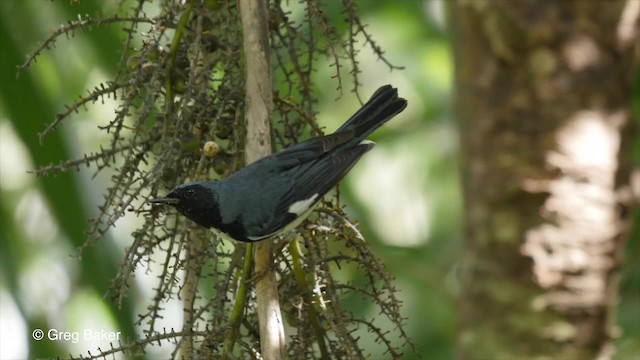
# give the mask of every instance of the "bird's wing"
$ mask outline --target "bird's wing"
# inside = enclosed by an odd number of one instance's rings
[[[317,161],[293,168],[282,174],[289,179],[290,188],[279,198],[270,221],[259,224],[249,231],[248,238],[252,240],[260,240],[271,236],[283,229],[289,230],[288,225],[292,224],[297,225],[296,219],[303,220],[326,193],[340,181],[364,153],[373,147],[373,142],[364,142],[354,147],[339,153],[321,158]]]
[[[273,154],[273,158],[277,161],[278,170],[284,171],[317,159],[339,146],[351,140],[354,136],[354,130],[346,130],[328,135],[317,137],[289,147]]]

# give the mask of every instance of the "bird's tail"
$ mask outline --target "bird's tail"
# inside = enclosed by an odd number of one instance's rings
[[[379,88],[363,106],[336,131],[336,133],[343,131],[354,131],[354,138],[352,141],[358,143],[363,140],[370,134],[407,107],[407,100],[398,97],[397,90],[390,85],[386,85]]]

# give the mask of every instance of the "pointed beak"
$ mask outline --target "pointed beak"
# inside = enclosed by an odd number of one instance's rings
[[[160,198],[152,199],[148,200],[149,203],[154,204],[174,205],[177,205],[179,202],[179,200],[180,199],[164,197],[166,198]]]

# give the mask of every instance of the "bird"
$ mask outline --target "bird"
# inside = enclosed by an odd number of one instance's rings
[[[271,238],[291,231],[306,219],[325,194],[331,190],[375,144],[365,138],[406,108],[408,101],[399,97],[397,89],[388,84],[379,88],[361,108],[333,133],[313,138],[286,148],[258,160],[239,170],[224,180],[191,182],[177,186],[164,197],[148,200],[152,205],[169,205],[186,217],[199,225],[209,229],[222,238],[245,242],[254,242]]]

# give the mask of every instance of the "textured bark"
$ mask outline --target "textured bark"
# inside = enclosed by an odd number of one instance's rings
[[[246,160],[248,164],[271,154],[271,147],[270,117],[272,109],[272,88],[269,55],[268,28],[267,23],[268,13],[265,1],[247,0],[240,0],[239,4],[243,33],[243,42],[247,71],[246,84],[245,117],[247,125]],[[272,239],[256,242],[254,250],[254,268],[257,275],[256,290],[257,309],[260,328],[261,356],[267,360],[284,359],[285,342],[282,317],[278,298],[276,278],[273,263]]]
[[[613,352],[614,319],[618,287],[618,274],[629,225],[633,195],[630,187],[632,122],[630,118],[630,100],[634,67],[637,63],[639,1],[460,1],[452,5],[457,95],[456,112],[461,125],[464,190],[466,214],[466,247],[461,278],[463,289],[460,304],[459,358],[467,359],[545,358],[572,359],[610,358]]]

